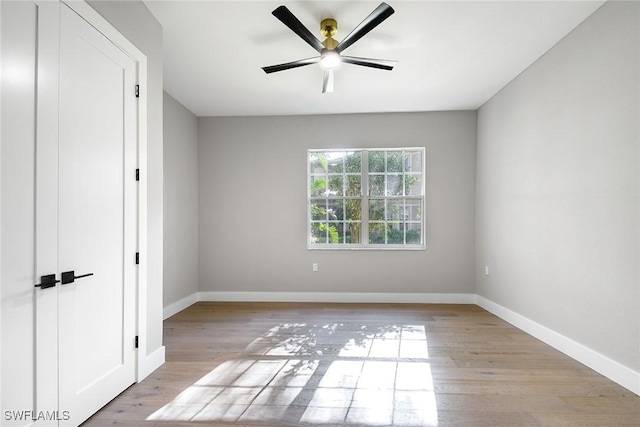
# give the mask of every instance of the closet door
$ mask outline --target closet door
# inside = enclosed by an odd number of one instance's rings
[[[65,5],[61,5],[60,26],[58,201],[58,252],[60,280],[58,304],[59,411],[69,411],[70,419],[60,425],[77,425],[98,410],[135,381],[135,347],[134,343],[136,271],[135,263],[137,199],[135,177],[136,151],[136,63],[105,37]]]
[[[0,425],[7,427],[27,426],[31,420],[9,420],[5,411],[15,410],[19,408],[31,409],[35,406],[34,339],[35,321],[33,296],[35,252],[34,238],[35,205],[34,200],[35,178],[35,100],[38,7],[33,3],[1,1],[0,6],[0,53],[2,68],[0,87],[1,194],[1,234],[0,298],[1,310],[0,322],[1,352],[0,357],[1,375],[0,388],[1,412]]]

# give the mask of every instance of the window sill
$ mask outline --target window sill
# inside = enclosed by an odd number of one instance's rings
[[[410,246],[402,245],[385,245],[376,246],[372,245],[368,246],[356,245],[308,245],[307,250],[326,250],[349,251],[426,251],[426,246],[422,245],[414,245]]]

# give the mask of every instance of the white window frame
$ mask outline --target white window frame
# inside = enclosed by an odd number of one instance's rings
[[[425,189],[426,176],[425,147],[381,147],[379,148],[368,148],[308,149],[306,154],[307,172],[307,219],[306,223],[307,241],[307,249],[312,250],[426,250]],[[314,153],[327,153],[330,152],[361,152],[361,194],[359,198],[361,202],[361,243],[314,243],[311,239],[312,220],[311,203],[312,199],[318,196],[312,196],[311,188],[312,178],[310,156]],[[385,194],[384,196],[369,196],[369,176],[368,153],[373,151],[392,152],[402,151],[421,152],[421,169],[420,173],[421,179],[419,196],[411,195],[394,196]],[[420,199],[420,243],[414,244],[387,244],[369,243],[369,212],[371,199]],[[340,199],[349,197],[342,195]],[[342,176],[347,176],[345,171]]]

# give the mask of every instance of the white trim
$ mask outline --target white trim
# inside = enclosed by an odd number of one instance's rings
[[[107,20],[84,0],[60,0],[66,5],[79,15],[128,55],[137,61],[144,59],[146,65],[146,55],[143,53],[123,35]],[[144,77],[146,80],[146,73]]]
[[[562,352],[636,394],[640,395],[640,373],[633,370],[583,345],[515,312],[479,295],[476,295],[476,304],[481,307],[527,333]]]
[[[454,294],[400,293],[344,293],[322,292],[198,292],[198,301],[272,302],[318,302],[341,303],[408,303],[475,304],[475,294]]]
[[[174,303],[168,305],[163,308],[163,321],[170,317],[176,314],[192,305],[198,301],[198,293],[196,292]]]
[[[147,60],[145,56],[138,64],[139,91],[138,112],[139,121],[138,134],[138,165],[139,171],[138,194],[138,250],[139,254],[138,277],[138,333],[140,337],[147,337],[147,303],[148,286],[147,288],[148,267],[146,254],[148,254],[148,224],[147,215],[148,211],[147,200],[148,187],[147,170],[147,121],[148,117],[147,108]],[[138,354],[138,370],[137,381],[140,382],[147,374],[143,375],[147,351],[146,346],[146,340],[144,340]],[[164,346],[162,351],[163,359],[159,366],[164,362]]]
[[[164,364],[165,360],[165,346],[161,346],[148,356],[144,357],[139,357],[140,361],[138,365],[138,374],[137,372],[138,380],[136,381],[140,382],[159,367]]]
[[[138,250],[140,254],[138,269],[137,316],[137,334],[139,338],[139,344],[137,362],[137,381],[139,382],[151,372],[164,362],[164,346],[154,350],[152,354],[147,356],[146,340],[147,334],[147,306],[148,302],[147,271],[148,266],[146,261],[147,247],[147,125],[148,118],[147,107],[147,57],[109,22],[84,0],[63,0],[64,3],[100,32],[136,62],[138,67],[138,83],[140,87],[138,102],[138,167],[140,171],[140,180],[138,184]],[[156,359],[162,356],[162,362],[158,364]]]

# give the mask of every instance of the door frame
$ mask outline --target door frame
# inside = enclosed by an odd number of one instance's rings
[[[137,66],[137,80],[139,88],[137,119],[137,166],[139,170],[138,197],[137,251],[141,254],[137,271],[136,330],[135,335],[139,337],[136,361],[136,379],[138,383],[156,369],[164,360],[159,363],[152,357],[148,357],[146,345],[147,339],[147,266],[146,258],[147,250],[147,92],[147,57],[103,17],[84,0],[62,0],[62,2],[74,11],[106,37],[115,45],[136,62]]]

